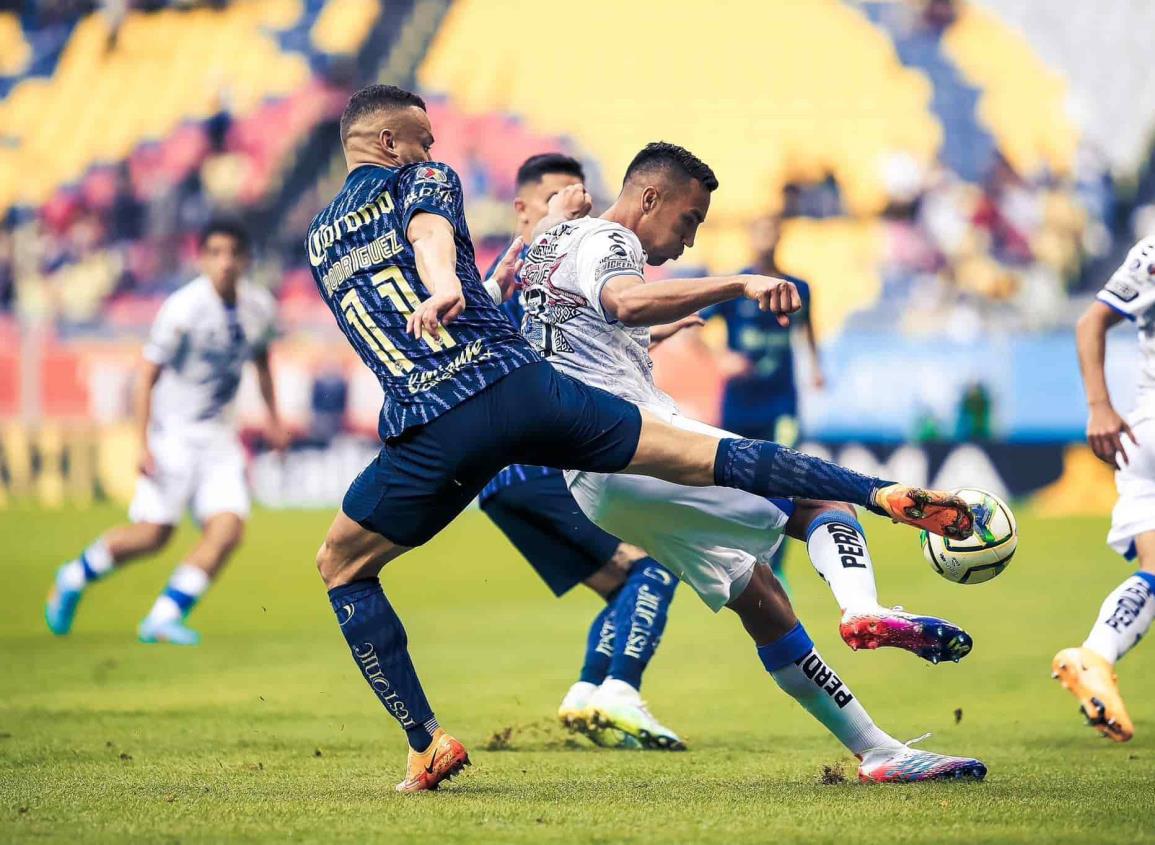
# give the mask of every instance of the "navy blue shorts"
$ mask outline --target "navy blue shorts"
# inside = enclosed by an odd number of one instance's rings
[[[642,417],[636,405],[565,376],[544,361],[525,365],[424,425],[412,428],[386,442],[380,452],[352,483],[341,506],[345,514],[363,527],[403,546],[420,546],[438,533],[462,511],[497,472],[509,464],[520,463],[612,473],[627,467],[637,449]]]
[[[481,503],[482,509],[520,552],[556,596],[561,596],[596,572],[612,558],[621,542],[591,522],[579,508],[561,476],[549,475],[512,483],[496,492]]]

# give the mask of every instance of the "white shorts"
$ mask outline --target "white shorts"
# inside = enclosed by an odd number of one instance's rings
[[[234,431],[223,428],[150,434],[149,442],[156,464],[155,475],[139,477],[129,512],[132,521],[168,525],[178,524],[187,507],[200,523],[218,513],[233,513],[243,518],[249,516],[250,500],[246,479],[244,451]]]
[[[605,531],[641,547],[693,588],[711,609],[717,612],[743,592],[757,563],[768,564],[783,538],[785,525],[792,511],[792,502],[771,500],[731,488],[684,486],[640,475],[566,471],[570,491],[584,513]],[[679,428],[730,438],[737,436],[682,416],[649,410]]]
[[[1129,560],[1135,557],[1134,541],[1139,534],[1155,531],[1155,416],[1149,411],[1137,411],[1128,420],[1138,442],[1138,447],[1124,434],[1122,438],[1129,462],[1115,473],[1118,498],[1112,513],[1112,524],[1107,540],[1109,546]]]

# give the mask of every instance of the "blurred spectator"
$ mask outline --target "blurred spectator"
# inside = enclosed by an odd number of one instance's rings
[[[991,396],[985,385],[976,381],[966,386],[959,402],[955,435],[955,439],[961,441],[982,441],[989,440],[991,436]]]

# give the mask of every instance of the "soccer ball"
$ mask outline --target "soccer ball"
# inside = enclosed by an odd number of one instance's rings
[[[971,506],[974,516],[974,532],[971,537],[961,541],[932,534],[924,530],[921,534],[921,543],[924,555],[934,570],[949,581],[964,584],[981,583],[992,579],[1005,569],[1017,548],[1017,528],[1014,516],[1009,507],[998,497],[988,492],[972,488],[963,488],[953,491]]]

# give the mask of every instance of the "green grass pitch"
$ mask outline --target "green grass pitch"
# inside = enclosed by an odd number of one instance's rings
[[[311,561],[330,514],[258,512],[233,566],[192,617],[206,641],[194,650],[136,644],[133,631],[193,533],[185,527],[170,552],[113,577],[86,596],[71,638],[54,640],[42,625],[42,601],[54,567],[121,514],[103,506],[82,513],[9,509],[0,520],[0,842],[64,841],[571,842],[1053,842],[1090,843],[1155,841],[1155,646],[1142,646],[1122,664],[1122,686],[1138,731],[1130,745],[1113,745],[1082,725],[1073,700],[1049,679],[1049,660],[1058,648],[1081,641],[1103,597],[1129,570],[1103,546],[1105,520],[1022,518],[1019,555],[1004,574],[988,584],[958,587],[936,577],[921,557],[915,532],[868,520],[883,600],[960,621],[975,635],[976,649],[963,663],[934,667],[900,651],[852,654],[838,639],[834,603],[796,544],[789,565],[796,606],[822,651],[885,728],[904,740],[932,730],[929,749],[979,756],[991,767],[987,783],[868,787],[854,782],[855,762],[768,679],[734,617],[711,615],[688,589],[676,599],[665,639],[644,690],[655,712],[688,739],[687,754],[612,752],[570,738],[552,720],[555,706],[576,673],[595,598],[582,589],[557,602],[481,515],[469,512],[431,545],[389,566],[384,583],[407,625],[415,659],[441,722],[470,747],[475,765],[437,795],[397,796],[405,749],[402,735],[365,688],[340,635]],[[845,783],[822,783],[825,768],[846,773]]]

